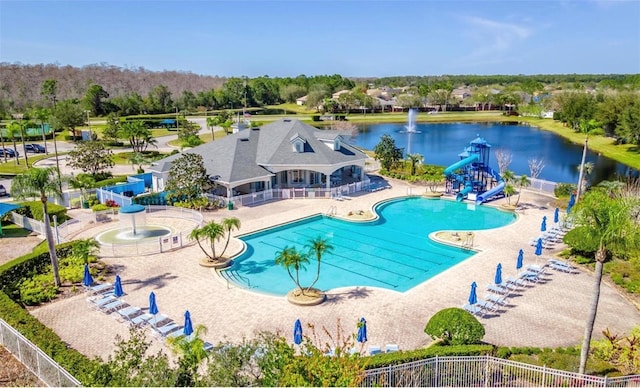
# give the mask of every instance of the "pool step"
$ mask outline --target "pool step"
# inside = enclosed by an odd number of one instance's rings
[[[250,283],[250,279],[246,277],[241,275],[235,270],[230,269],[220,271],[221,276],[226,280],[233,283],[241,288],[249,289],[253,288]]]

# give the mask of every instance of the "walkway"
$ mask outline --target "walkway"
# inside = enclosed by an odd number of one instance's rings
[[[319,330],[323,325],[335,336],[338,319],[347,333],[356,332],[356,321],[364,316],[368,323],[369,345],[396,343],[404,350],[427,346],[432,341],[423,331],[430,316],[443,308],[461,306],[467,300],[470,282],[477,281],[481,298],[484,294],[484,286],[492,282],[496,265],[502,262],[505,276],[514,275],[517,252],[522,247],[525,251],[525,264],[534,262],[533,248],[526,243],[537,234],[542,215],[552,216],[554,210],[547,205],[551,198],[526,192],[521,200],[529,206],[512,225],[495,230],[475,232],[475,246],[482,251],[466,261],[404,293],[366,287],[331,290],[327,301],[320,306],[304,307],[291,305],[284,298],[253,293],[227,284],[212,270],[197,265],[203,256],[197,245],[162,254],[122,259],[104,258],[105,263],[118,266],[124,284],[125,300],[134,306],[147,307],[149,292],[155,291],[160,311],[179,322],[186,308],[190,311],[195,324],[204,324],[208,329],[207,340],[214,342],[226,340],[239,341],[261,330],[279,332],[290,339],[294,320],[298,318],[304,323],[314,323]],[[546,283],[533,286],[510,299],[511,306],[499,316],[481,319],[486,329],[485,341],[498,345],[550,347],[575,345],[581,341],[590,300],[593,279],[590,273],[568,274],[552,271]],[[127,326],[87,307],[84,294],[35,308],[32,313],[61,336],[63,340],[86,355],[106,358],[114,349],[114,336],[128,336]],[[403,182],[392,182],[393,188],[363,195],[344,201],[320,200],[290,200],[237,209],[205,213],[205,219],[220,219],[231,216],[238,217],[242,223],[242,234],[311,214],[325,212],[331,204],[336,206],[338,216],[370,207],[382,199],[406,195],[408,185]],[[603,285],[594,335],[598,339],[602,330],[608,328],[614,333],[625,334],[640,321],[639,310],[609,286]],[[321,336],[322,343],[329,340]]]

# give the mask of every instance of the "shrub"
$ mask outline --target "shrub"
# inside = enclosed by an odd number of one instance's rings
[[[0,266],[0,291],[1,291],[16,301],[20,301],[20,295],[18,285],[25,279],[35,275],[47,272],[50,265],[50,258],[46,244],[41,245],[43,246],[38,246],[33,252],[22,256]],[[65,257],[71,255],[73,242],[61,244],[56,246],[56,252],[58,257]]]
[[[555,186],[554,191],[554,195],[559,198],[566,197],[570,197],[571,194],[576,191],[577,188],[576,185],[568,183],[559,183]]]
[[[494,349],[493,345],[469,345],[441,346],[437,344],[427,348],[405,351],[378,354],[370,357],[366,366],[367,370],[385,366],[394,365],[421,360],[437,356],[443,357],[448,356],[475,356],[492,354]]]
[[[16,209],[18,213],[27,217],[32,218],[39,221],[43,221],[44,219],[43,211],[42,206],[42,202],[38,200],[39,201],[34,201],[24,202],[20,203],[25,210]],[[66,212],[67,210],[65,207],[49,202],[47,204],[47,209],[49,214],[49,218],[52,223],[54,214],[57,218],[58,225],[64,222],[68,219]]]
[[[59,288],[55,284],[53,274],[49,272],[50,273],[40,274],[24,280],[19,284],[20,300],[27,305],[37,305],[44,302],[47,302],[55,298]]]
[[[99,181],[96,182],[96,187],[102,187],[113,186],[117,184],[118,183],[122,183],[127,181],[125,176],[119,176],[111,178],[110,178]]]
[[[445,344],[460,345],[479,343],[485,335],[485,330],[481,323],[471,313],[459,308],[449,308],[440,311],[433,316],[427,324],[424,331],[434,339],[441,339]]]
[[[91,385],[93,380],[92,377],[93,372],[100,363],[98,360],[91,360],[76,350],[67,347],[67,344],[62,341],[59,336],[40,322],[8,297],[4,292],[0,292],[0,317],[17,330],[46,353],[85,385]],[[2,269],[8,269],[3,265],[0,269],[0,276],[4,275]],[[14,263],[20,260],[15,260],[10,263]]]
[[[110,208],[108,205],[99,203],[92,206],[91,207],[92,211],[95,212],[107,210],[111,209]]]

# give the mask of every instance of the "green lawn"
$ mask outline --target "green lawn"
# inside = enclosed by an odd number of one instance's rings
[[[621,145],[614,145],[614,139],[603,136],[590,136],[588,142],[588,148],[592,151],[597,152],[605,156],[636,169],[640,169],[640,148],[634,145],[627,144]],[[550,131],[576,144],[584,144],[585,139],[585,135],[581,133],[577,133],[559,122],[549,119],[543,119],[523,117],[513,118],[521,122],[525,122],[545,130]]]
[[[131,151],[127,152],[121,152],[113,154],[113,160],[115,164],[120,165],[131,165],[130,159],[134,154],[134,152]],[[170,155],[167,153],[158,153],[151,151],[143,152],[144,157],[147,161],[142,164],[148,164],[149,162],[153,162],[164,158]]]
[[[12,223],[8,223],[2,222],[2,228],[3,238],[10,238],[25,237],[27,236],[32,232]]]
[[[4,158],[0,158],[0,175],[8,175],[13,176],[19,174],[25,173],[27,169],[23,155],[19,159],[20,163],[21,164],[17,165],[14,158],[7,158],[7,163],[4,162]],[[50,152],[48,155],[44,154],[37,154],[39,155],[30,154],[28,155],[29,165],[31,166],[37,161],[50,157],[54,157],[54,153]],[[65,155],[66,153],[59,152],[58,155]]]
[[[224,131],[214,131],[214,140],[217,140],[225,137],[229,134]],[[199,138],[205,143],[212,141],[212,137],[210,132],[205,134],[199,135]],[[176,147],[181,147],[182,145],[181,141],[177,139],[168,142],[169,145]]]

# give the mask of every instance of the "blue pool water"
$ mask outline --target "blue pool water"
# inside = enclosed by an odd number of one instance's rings
[[[234,264],[223,275],[243,287],[271,294],[284,295],[296,286],[284,268],[275,264],[276,253],[287,246],[302,249],[309,240],[320,236],[327,238],[334,248],[332,252],[323,256],[319,281],[314,287],[324,290],[349,286],[364,286],[379,287],[404,292],[472,256],[475,252],[434,242],[427,236],[437,230],[476,230],[496,228],[507,225],[515,220],[515,214],[484,206],[476,206],[447,200],[427,199],[414,197],[387,201],[378,205],[376,211],[380,216],[377,221],[365,223],[351,222],[318,215],[239,237],[248,245],[246,251],[234,260]],[[308,287],[315,277],[317,265],[315,259],[311,259],[305,270],[300,272],[300,284]]]

